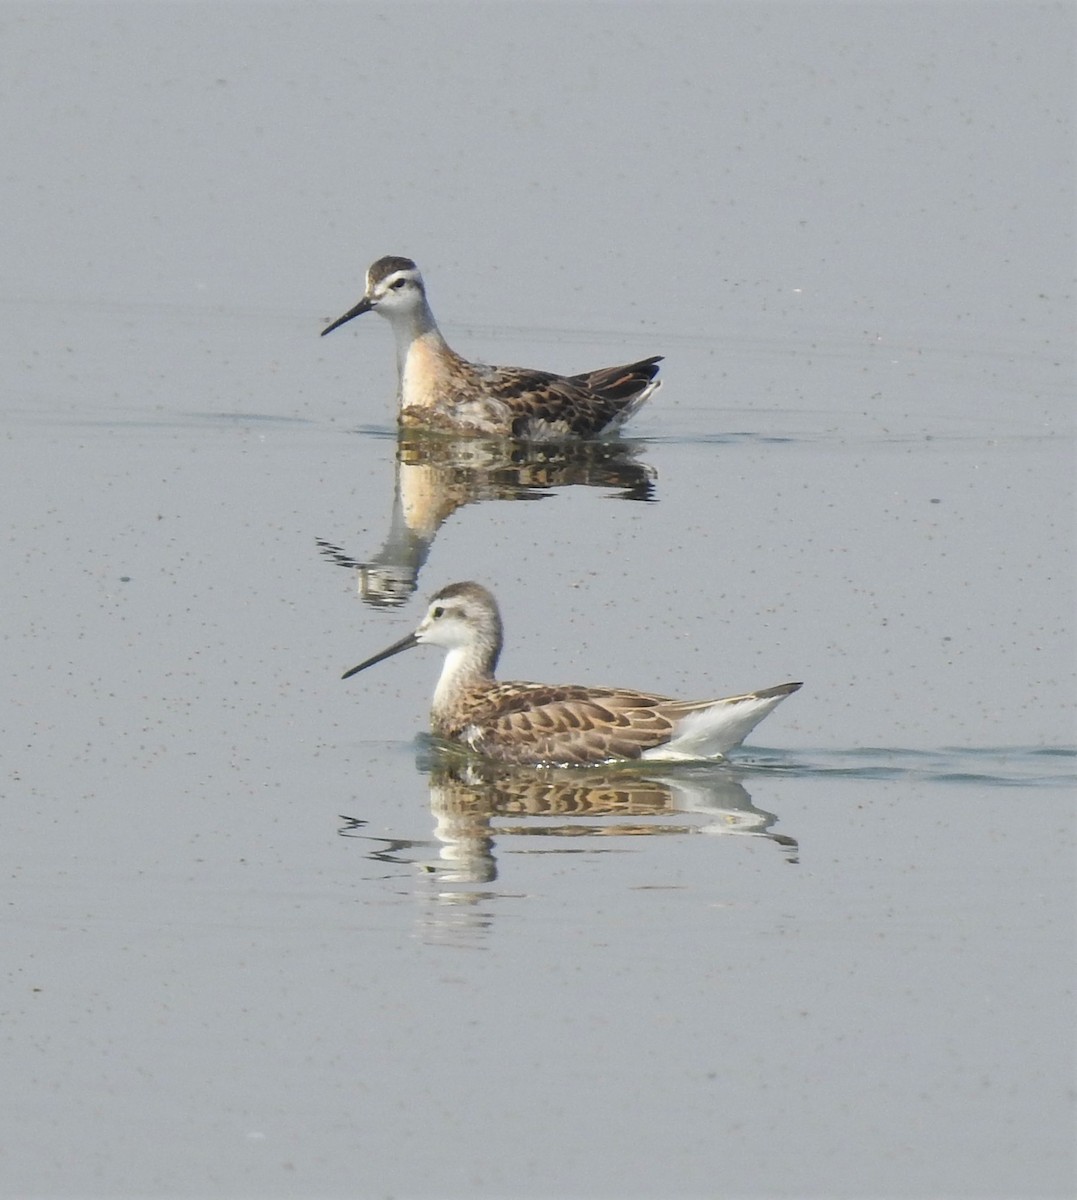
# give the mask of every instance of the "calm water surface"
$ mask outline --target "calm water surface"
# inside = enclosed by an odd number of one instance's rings
[[[0,191],[13,215],[0,337],[4,650],[3,799],[4,943],[0,1193],[15,1196],[1065,1196],[1074,1193],[1075,746],[1071,9],[1049,6],[640,6],[457,8],[6,6],[0,90],[12,144]],[[657,770],[514,771],[444,760],[422,733],[439,655],[422,649],[343,683],[340,672],[414,627],[429,592],[464,577],[489,584],[504,610],[506,678],[614,683],[697,697],[804,679],[731,763]],[[322,343],[317,330],[358,295],[365,263],[386,252],[416,256],[451,341],[472,356],[574,371],[663,352],[665,386],[617,444],[540,453],[395,437],[390,330],[370,316]]]

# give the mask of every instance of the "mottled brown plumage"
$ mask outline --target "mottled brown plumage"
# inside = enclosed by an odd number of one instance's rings
[[[449,651],[433,699],[430,728],[438,736],[461,744],[482,755],[505,763],[578,765],[636,759],[663,760],[720,758],[741,742],[748,732],[801,683],[788,683],[751,693],[714,700],[680,701],[627,689],[496,681],[494,673],[502,645],[502,624],[494,597],[479,584],[468,582],[449,585],[434,596],[418,630],[347,672],[345,678],[414,645],[431,642]]]
[[[323,330],[323,335],[371,309],[390,320],[396,336],[400,382],[400,423],[405,426],[476,435],[509,437],[521,440],[545,440],[590,436],[618,429],[660,386],[656,378],[660,356],[570,376],[523,368],[494,366],[468,361],[451,349],[440,332],[428,303],[421,274],[413,261],[396,255],[379,259],[368,269],[365,294],[358,304]]]

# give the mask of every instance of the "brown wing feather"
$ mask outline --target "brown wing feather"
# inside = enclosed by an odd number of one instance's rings
[[[643,751],[666,742],[672,734],[672,722],[662,711],[669,702],[663,697],[621,690],[505,683],[483,693],[466,711],[451,736],[463,737],[480,753],[507,762],[595,763],[611,759],[638,759]]]
[[[655,377],[661,356],[636,363],[603,369],[570,377],[524,368],[501,367],[485,369],[473,363],[481,375],[484,394],[509,412],[512,435],[523,438],[543,424],[562,428],[566,431],[585,436],[599,432],[612,422]]]
[[[747,693],[713,699],[698,701],[662,700],[659,706],[660,713],[674,723],[693,712],[714,707],[718,705],[735,705],[748,701],[765,699],[774,696],[786,696],[798,690],[802,685],[799,681],[774,686]]]
[[[604,368],[570,377],[571,380],[593,393],[613,399],[628,400],[653,381],[659,370],[658,365],[664,356],[654,356],[631,364]]]

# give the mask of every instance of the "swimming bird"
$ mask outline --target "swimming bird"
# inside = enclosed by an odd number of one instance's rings
[[[482,756],[508,763],[540,765],[579,765],[625,760],[675,761],[723,758],[783,699],[803,685],[796,681],[742,695],[698,701],[681,701],[628,689],[497,681],[494,674],[503,643],[502,621],[494,596],[480,584],[471,581],[451,584],[435,593],[417,630],[343,674],[344,679],[420,643],[443,647],[448,653],[431,703],[431,730],[436,736],[459,743]]]
[[[396,338],[399,379],[400,425],[457,433],[528,440],[552,440],[609,433],[619,428],[661,385],[655,378],[661,356],[571,376],[524,368],[492,366],[466,360],[451,349],[438,329],[419,269],[411,259],[391,255],[375,261],[367,270],[365,294],[355,306],[321,331],[322,336],[364,313],[372,310],[390,321]]]

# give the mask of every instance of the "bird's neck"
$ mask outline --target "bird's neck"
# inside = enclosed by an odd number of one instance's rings
[[[475,686],[492,682],[496,656],[491,657],[488,648],[479,646],[460,646],[450,649],[447,653],[433,699],[433,712],[438,713],[447,711],[461,695]]]
[[[447,351],[448,347],[437,325],[431,309],[424,299],[422,303],[409,311],[394,314],[391,319],[397,349],[398,369],[403,379],[409,355],[413,348],[436,353]]]

